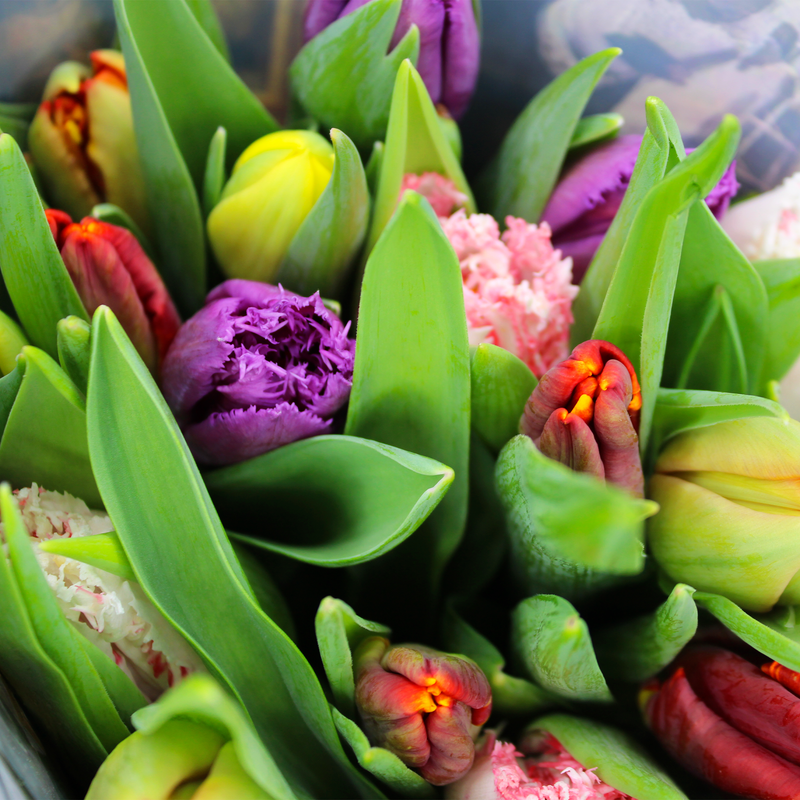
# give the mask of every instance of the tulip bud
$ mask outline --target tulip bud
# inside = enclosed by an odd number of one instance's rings
[[[416,25],[420,34],[420,50],[416,66],[434,104],[442,103],[453,117],[460,118],[466,110],[477,81],[479,64],[480,38],[472,0],[403,0],[399,16],[389,48],[391,51],[402,40],[412,25]],[[304,26],[304,42],[307,42],[334,22],[364,6],[370,0],[311,0],[306,7]]]
[[[520,423],[520,432],[530,437],[542,453],[580,472],[586,472],[621,486],[636,496],[643,497],[643,476],[639,452],[637,431],[641,404],[641,391],[635,371],[627,357],[615,345],[599,340],[590,340],[577,346],[568,358],[548,371],[542,378],[526,404]]]
[[[47,85],[42,103],[30,127],[29,146],[48,198],[54,206],[65,209],[72,217],[78,218],[89,214],[93,206],[106,201],[122,208],[145,230],[149,221],[144,183],[134,131],[132,113],[124,62],[121,54],[112,50],[98,50],[91,54],[92,74],[82,65],[69,62],[55,69]]]
[[[678,659],[677,668],[663,684],[655,681],[643,688],[640,699],[646,722],[667,750],[689,770],[727,792],[758,800],[800,797],[800,699],[777,681],[746,660],[721,648],[704,646],[687,651]]]
[[[800,422],[772,417],[752,417],[717,424],[683,433],[670,440],[662,451],[649,484],[649,496],[660,505],[661,511],[648,521],[648,542],[654,557],[671,578],[705,591],[721,594],[750,611],[767,611],[776,603],[789,605],[800,604],[800,492],[796,481],[800,470]]]
[[[333,170],[334,155],[332,145],[318,134],[310,131],[280,131],[263,137],[249,146],[239,158],[217,204],[208,217],[208,237],[217,260],[227,276],[269,282],[275,277],[295,235],[327,185]]]
[[[474,752],[472,726],[484,725],[491,712],[491,690],[485,675],[475,663],[462,656],[451,655],[418,645],[392,645],[383,637],[370,637],[361,643],[354,654],[355,700],[369,741],[395,754],[408,766],[419,771],[423,778],[435,785],[447,785],[465,775],[473,764]]]
[[[107,305],[115,314],[151,372],[156,373],[180,325],[180,317],[158,272],[133,235],[128,230],[88,217],[75,224],[64,211],[48,209],[46,215],[63,260],[87,312],[91,315],[101,305]]]
[[[218,465],[239,462],[297,440],[330,431],[334,414],[347,402],[352,382],[356,343],[347,336],[349,327],[323,305],[317,293],[307,299],[278,287],[242,280],[229,280],[208,294],[206,305],[181,327],[166,357],[162,372],[162,389],[196,459],[203,464]]]

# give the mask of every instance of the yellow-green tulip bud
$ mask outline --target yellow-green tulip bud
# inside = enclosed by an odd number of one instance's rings
[[[319,134],[308,131],[280,131],[263,137],[248,147],[238,159],[220,200],[208,217],[208,235],[215,255],[224,273],[231,278],[245,278],[267,282],[273,281],[294,237],[325,188],[332,174],[334,157],[332,145]]]
[[[271,800],[271,796],[260,787],[245,771],[240,764],[235,752],[235,748],[233,742],[228,742],[221,749],[208,776],[198,787],[195,793],[191,795],[192,800],[245,800]]]
[[[800,422],[772,417],[754,417],[720,423],[681,434],[668,442],[660,456],[649,484],[649,496],[660,505],[661,511],[648,522],[648,542],[655,558],[672,580],[689,584],[700,590],[722,594],[748,611],[766,611],[776,604],[800,604]]]

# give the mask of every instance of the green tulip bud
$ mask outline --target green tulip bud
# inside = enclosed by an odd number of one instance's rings
[[[776,604],[793,605],[800,601],[800,422],[772,417],[754,417],[724,422],[679,435],[667,443],[658,460],[649,488],[649,496],[660,505],[661,511],[648,523],[648,539],[653,555],[670,578],[701,590],[723,595],[749,611],[766,611]]]
[[[208,235],[215,255],[224,273],[230,278],[244,278],[268,282],[274,279],[295,235],[327,185],[333,170],[334,155],[332,145],[318,134],[310,131],[280,131],[263,137],[248,147],[239,158],[217,204],[208,218]]]

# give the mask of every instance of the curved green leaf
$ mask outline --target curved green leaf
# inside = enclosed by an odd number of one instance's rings
[[[383,138],[386,131],[392,87],[401,62],[408,57],[416,64],[419,51],[419,31],[414,25],[390,53],[389,48],[400,11],[401,0],[374,0],[330,25],[306,44],[294,60],[289,70],[292,92],[306,110],[326,127],[345,129],[361,150],[367,150],[375,140]]]
[[[134,235],[140,245],[149,259],[155,263],[157,260],[151,243],[142,230],[126,211],[116,205],[108,203],[102,203],[92,207],[90,216],[107,223],[124,228]]]
[[[653,612],[624,623],[600,630],[595,636],[595,651],[604,674],[614,678],[639,683],[653,676],[670,663],[690,640],[697,630],[697,608],[693,599],[694,589],[684,584],[676,584],[666,601]]]
[[[23,356],[18,360],[14,370],[0,379],[0,441],[1,441],[8,419],[20,387],[25,367],[25,361]]]
[[[260,609],[237,562],[177,424],[148,371],[109,308],[100,307],[92,322],[92,357],[87,405],[89,443],[93,466],[107,508],[137,579],[147,596],[195,648],[210,668],[244,705],[264,743],[291,785],[302,793],[344,797],[371,790],[347,760],[334,727],[326,699],[311,666],[285,633]]]
[[[71,316],[59,321],[57,327],[57,347],[60,366],[66,373],[84,396],[88,385],[88,373],[90,357],[90,345],[91,325],[78,317]]]
[[[230,56],[223,28],[210,0],[185,0],[204,32],[223,58],[230,63]]]
[[[0,374],[5,375],[11,373],[16,367],[16,359],[23,347],[29,344],[22,330],[14,320],[0,310]]]
[[[136,577],[116,533],[110,532],[88,536],[65,538],[54,538],[40,542],[39,549],[45,552],[52,553],[84,563],[105,571],[129,581],[135,581]]]
[[[537,222],[557,181],[566,154],[584,108],[597,83],[614,58],[622,52],[619,48],[609,48],[585,58],[560,75],[537,94],[518,117],[504,139],[497,158],[490,166],[491,173],[486,184],[487,194],[486,203],[492,215],[499,220],[511,215],[524,218],[527,222]]]
[[[350,565],[374,559],[398,545],[419,527],[444,496],[453,480],[453,471],[438,462],[379,443],[347,436],[330,435],[302,440],[241,463],[209,472],[205,477],[206,485],[226,525],[247,533],[233,534],[239,540],[309,563],[331,567]],[[269,508],[269,528],[261,528],[264,508]]]
[[[613,698],[598,665],[587,625],[568,601],[555,595],[540,594],[522,601],[512,612],[511,646],[516,656],[532,679],[549,692],[563,698],[583,701],[612,702]]]
[[[30,125],[28,121],[3,114],[0,108],[0,134],[6,134],[12,137],[22,149],[27,149],[28,133]]]
[[[289,249],[279,269],[276,282],[302,295],[310,295],[317,291],[323,296],[340,298],[351,266],[363,243],[368,223],[370,201],[366,177],[360,155],[350,139],[340,130],[332,129],[330,134],[335,156],[333,172],[328,184],[290,243]]]
[[[569,146],[569,150],[589,144],[594,144],[615,136],[624,123],[624,118],[619,114],[611,112],[587,116],[579,119],[574,129]]]
[[[649,800],[688,800],[686,796],[671,779],[650,757],[638,743],[622,732],[593,720],[561,714],[553,714],[540,718],[531,724],[524,735],[521,745],[525,750],[525,740],[530,737],[535,740],[537,731],[545,731],[555,737],[573,757],[587,769],[593,769],[604,782],[621,792],[634,797]]]
[[[203,215],[206,220],[219,201],[226,181],[226,169],[225,165],[227,146],[227,133],[225,128],[220,126],[215,132],[211,139],[208,150],[202,190],[202,199]]]
[[[25,160],[16,142],[6,134],[0,134],[0,268],[4,282],[20,321],[31,341],[56,358],[56,323],[63,318],[72,314],[88,321],[88,317],[59,253],[48,224],[42,204]]]

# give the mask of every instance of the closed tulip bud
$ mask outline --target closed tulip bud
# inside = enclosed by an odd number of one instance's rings
[[[637,434],[641,402],[640,386],[631,362],[615,345],[599,340],[590,340],[577,346],[568,358],[545,373],[527,403],[520,421],[520,432],[530,437],[542,453],[580,472],[585,472],[619,485],[637,496],[643,496],[643,478]]]
[[[654,681],[643,688],[640,699],[646,722],[667,750],[686,768],[728,793],[757,800],[793,800],[800,795],[800,699],[795,693],[800,675],[776,663],[764,665],[762,669],[733,653],[717,647],[704,646],[687,651],[680,657],[672,674],[662,683]],[[791,692],[784,683],[794,687]]]
[[[267,282],[274,279],[295,235],[327,185],[333,170],[334,155],[332,145],[318,134],[310,131],[280,131],[263,137],[248,147],[239,158],[217,204],[208,218],[208,236],[216,258],[225,274],[233,278],[245,278]]]
[[[475,663],[462,656],[451,655],[418,645],[392,645],[383,637],[370,637],[361,643],[354,654],[355,700],[369,740],[375,745],[389,750],[433,785],[446,785],[459,779],[469,771],[474,759],[473,727],[484,724],[491,713],[491,690],[485,675]]]
[[[65,212],[48,209],[46,215],[63,260],[87,312],[91,315],[101,304],[111,308],[149,369],[156,374],[167,351],[181,324],[180,317],[158,272],[133,235],[128,230],[88,217],[75,224]]]
[[[800,489],[797,478],[800,473],[800,422],[772,417],[754,417],[720,423],[681,434],[668,442],[657,461],[654,474],[649,483],[649,496],[660,505],[661,511],[648,522],[648,542],[654,557],[673,580],[690,584],[700,590],[722,594],[749,611],[767,611],[776,603],[789,605],[800,604]]]
[[[72,61],[56,69],[46,87],[44,99],[29,129],[29,147],[49,201],[76,218],[88,215],[95,204],[106,202],[122,207],[144,230],[148,228],[149,220],[144,183],[135,136],[124,62],[121,53],[111,50],[99,50],[91,53],[92,71]]]

